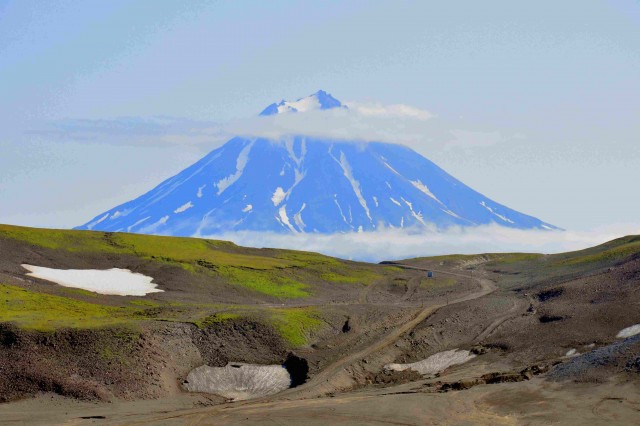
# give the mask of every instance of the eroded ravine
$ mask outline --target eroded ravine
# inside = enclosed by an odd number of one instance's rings
[[[300,400],[301,405],[306,403],[303,401],[312,401],[316,398],[338,390],[336,386],[332,383],[332,379],[345,369],[357,362],[393,344],[401,337],[412,330],[440,308],[465,302],[483,297],[494,292],[498,288],[491,280],[482,277],[475,276],[471,277],[479,284],[480,289],[444,304],[438,304],[425,307],[417,312],[415,316],[408,322],[400,324],[394,329],[380,339],[362,349],[339,358],[311,378],[305,383],[297,387],[289,389],[272,396],[211,407],[175,412],[169,415],[157,416],[135,423],[136,424],[147,424],[170,419],[181,419],[186,420],[191,417],[200,418],[211,415],[222,410],[241,410],[273,403],[284,400]],[[435,271],[439,273],[469,278],[469,275],[446,271]],[[427,269],[405,265],[397,264],[393,266],[416,270],[427,271]]]

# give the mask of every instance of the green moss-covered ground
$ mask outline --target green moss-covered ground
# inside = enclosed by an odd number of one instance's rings
[[[73,253],[104,253],[136,256],[150,261],[173,265],[193,273],[202,273],[220,278],[233,285],[244,287],[257,293],[281,299],[297,299],[311,296],[313,283],[323,282],[327,283],[368,284],[380,278],[380,273],[375,271],[373,267],[364,267],[315,253],[284,250],[266,250],[242,248],[230,242],[213,240],[142,235],[136,234],[44,229],[0,225],[0,238],[8,238],[49,249],[67,251]]]
[[[0,284],[0,323],[5,322],[13,323],[21,328],[42,331],[52,331],[63,328],[85,329],[118,326],[134,327],[143,321],[163,321],[190,322],[201,328],[206,328],[222,322],[243,318],[249,318],[272,326],[288,344],[294,347],[306,345],[311,334],[319,330],[323,323],[319,318],[319,310],[311,307],[295,308],[254,307],[239,305],[190,305],[164,304],[142,301],[134,301],[125,306],[117,307],[88,302],[72,298],[37,292],[10,285]]]
[[[136,309],[129,307],[115,307],[86,302],[67,297],[58,296],[31,291],[15,286],[0,284],[0,322],[11,322],[23,328],[45,331],[54,330],[58,328],[91,328],[136,323],[135,315]]]
[[[319,313],[317,308],[309,307],[291,308],[273,309],[269,312],[270,322],[283,338],[286,341],[293,347],[298,347],[307,344],[310,336],[321,328],[323,323],[319,318]]]
[[[107,254],[104,259],[121,255],[135,256],[143,260],[142,265],[164,268],[168,264],[187,271],[186,284],[174,292],[190,292],[190,276],[197,282],[199,294],[214,294],[228,285],[245,288],[252,305],[242,305],[244,293],[237,304],[195,303],[193,298],[172,299],[169,292],[147,298],[117,298],[99,295],[80,289],[35,286],[27,289],[17,285],[0,284],[0,322],[12,322],[20,327],[45,331],[61,328],[87,328],[136,325],[152,321],[169,321],[195,324],[199,327],[210,327],[222,322],[243,318],[251,318],[271,326],[292,346],[302,346],[323,327],[322,312],[318,307],[280,307],[280,301],[290,300],[297,301],[313,296],[322,297],[322,291],[333,288],[365,286],[385,277],[392,283],[406,284],[406,278],[401,278],[402,270],[394,266],[382,266],[344,261],[315,253],[284,250],[243,248],[228,242],[211,240],[83,231],[53,230],[0,225],[0,244],[7,239],[28,244],[28,252],[37,247],[66,253],[61,257],[89,254]],[[495,272],[509,278],[505,286],[522,287],[550,276],[578,274],[596,268],[608,266],[640,253],[640,236],[629,236],[586,250],[556,255],[519,253],[441,256],[407,261],[456,262],[480,259]],[[438,275],[432,280],[423,280],[422,286],[452,286],[457,281],[450,277]]]

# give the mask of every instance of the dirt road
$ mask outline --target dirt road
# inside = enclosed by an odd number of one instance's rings
[[[246,408],[248,410],[262,405],[285,400],[310,400],[337,390],[331,381],[334,377],[351,365],[395,343],[401,336],[410,331],[439,309],[448,304],[438,304],[422,308],[409,322],[400,324],[381,339],[362,349],[336,360],[302,385],[285,391],[271,397],[239,402],[201,409],[189,410],[151,417],[135,423],[136,424],[154,424],[171,419],[175,420],[182,419],[189,424],[198,424],[192,420],[212,416],[232,407],[234,411]],[[454,300],[449,301],[448,305],[453,305],[482,297],[494,292],[497,288],[493,282],[480,276],[472,278],[479,284],[480,289]],[[470,276],[466,274],[444,271],[435,271],[439,273],[469,278]],[[426,271],[426,269],[398,264],[393,266]]]

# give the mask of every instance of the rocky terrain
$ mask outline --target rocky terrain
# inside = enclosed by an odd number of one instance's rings
[[[280,424],[617,424],[631,424],[640,421],[640,338],[633,326],[640,323],[640,237],[625,237],[588,250],[555,255],[521,254],[456,255],[391,261],[378,265],[344,261],[312,253],[246,248],[219,241],[82,231],[62,231],[0,226],[0,420],[14,423],[193,424],[248,424],[270,421]],[[103,295],[28,276],[23,264],[60,269],[124,269],[151,277],[161,291],[141,296]],[[226,388],[251,384],[257,391],[254,399],[226,390],[224,394],[189,392],[188,374],[206,365],[216,374],[195,376],[203,383],[222,374]],[[291,387],[276,394],[264,389],[267,383],[282,383],[280,364],[290,373]],[[275,366],[255,380],[249,372],[257,366]]]

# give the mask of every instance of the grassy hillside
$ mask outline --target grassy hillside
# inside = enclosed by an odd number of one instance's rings
[[[582,250],[550,255],[525,255],[517,256],[509,255],[498,257],[485,264],[483,268],[502,274],[501,282],[504,287],[525,288],[531,287],[544,283],[559,283],[582,276],[603,272],[640,257],[640,236],[625,236],[597,246]]]
[[[290,346],[305,345],[309,337],[326,326],[327,312],[323,306],[339,302],[359,303],[368,286],[377,283],[407,282],[407,272],[393,266],[350,262],[314,253],[285,250],[246,248],[224,241],[99,232],[40,229],[0,225],[0,322],[12,322],[23,328],[46,331],[62,328],[95,328],[111,326],[135,327],[154,322],[171,322],[190,323],[202,328],[240,319],[249,319],[273,327]],[[640,237],[629,236],[586,250],[555,255],[517,253],[443,256],[413,259],[403,262],[437,269],[443,265],[463,268],[478,265],[505,277],[501,285],[508,287],[526,287],[550,279],[559,281],[571,276],[610,267],[640,255]],[[60,286],[45,281],[26,278],[22,263],[65,269],[84,268],[106,269],[114,267],[125,268],[151,276],[164,292],[141,297],[107,296]],[[455,285],[456,281],[445,276],[440,287],[434,286],[432,281],[423,289],[434,291]]]
[[[245,248],[225,241],[69,230],[56,230],[0,225],[0,322],[11,322],[22,328],[49,332],[61,328],[95,328],[115,326],[135,327],[153,321],[191,323],[202,328],[237,319],[249,319],[271,326],[292,348],[306,344],[310,335],[320,330],[324,324],[320,308],[305,305],[308,298],[333,300],[348,297],[354,299],[365,286],[399,272],[396,268],[345,261],[314,253],[285,250]],[[113,267],[127,268],[153,277],[164,291],[143,297],[105,296],[83,290],[63,287],[41,280],[26,280],[22,262],[60,269],[86,268],[105,269]],[[215,302],[227,298],[233,302]]]
[[[313,293],[313,282],[367,284],[381,277],[384,269],[369,265],[346,262],[320,254],[285,250],[256,249],[239,247],[230,242],[192,238],[181,238],[118,233],[42,229],[0,225],[0,239],[10,239],[47,249],[79,254],[86,253],[97,253],[107,255],[130,255],[154,262],[176,266],[192,273],[214,276],[232,285],[241,286],[258,293],[283,299],[305,298]]]
[[[138,310],[131,307],[114,307],[77,300],[72,298],[34,292],[15,286],[0,284],[0,322],[13,322],[24,328],[47,331],[65,327],[72,328],[82,327],[89,328],[100,326],[123,325],[133,321]]]
[[[53,331],[64,328],[79,328],[86,329],[116,326],[134,328],[146,321],[167,321],[192,323],[200,328],[205,328],[227,321],[239,319],[251,319],[272,326],[288,344],[294,347],[305,345],[310,334],[319,330],[322,324],[318,310],[311,307],[289,308],[265,308],[242,306],[168,304],[131,302],[120,307],[108,306],[98,302],[92,303],[67,297],[35,292],[16,286],[0,284],[0,322],[10,322],[24,329],[40,331]]]

